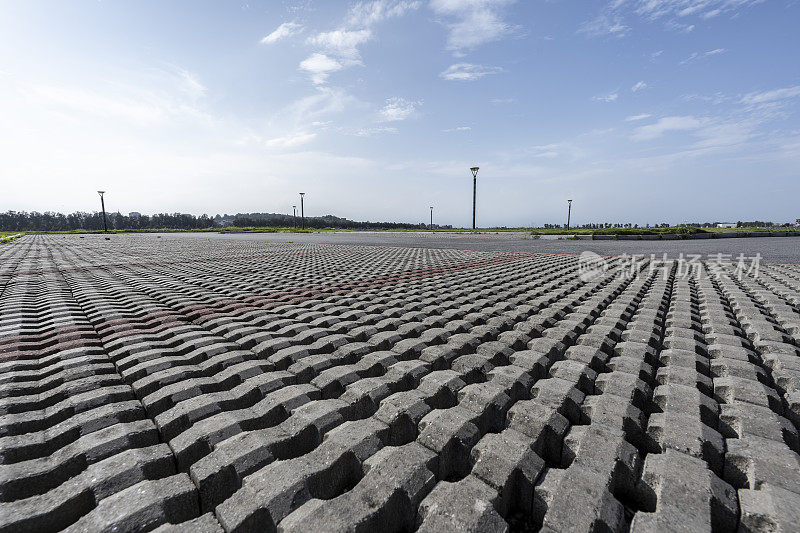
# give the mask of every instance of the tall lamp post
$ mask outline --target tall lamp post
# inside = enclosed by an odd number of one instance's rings
[[[293,224],[296,229],[296,205],[293,205]]]
[[[473,230],[476,229],[476,178],[479,168],[480,167],[471,167],[470,169],[472,173],[473,177],[473,209],[472,226]]]
[[[104,228],[104,232],[108,233],[107,232],[107,222],[105,209],[104,204],[104,195],[105,191],[97,191],[101,199],[101,205],[103,216]]]
[[[569,230],[570,226],[571,211],[571,207],[572,199],[569,199],[568,202],[568,218],[567,225],[566,229]]]
[[[301,211],[302,229],[305,229],[304,210],[304,195],[307,193],[301,192],[300,191],[301,203]]]
[[[433,206],[430,206],[430,229],[433,229]]]

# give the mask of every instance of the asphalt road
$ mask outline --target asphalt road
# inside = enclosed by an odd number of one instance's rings
[[[700,254],[703,259],[714,257],[718,254],[731,254],[734,259],[741,254],[750,259],[760,253],[763,262],[800,264],[800,237],[768,237],[701,240],[653,241],[622,241],[556,240],[527,239],[520,233],[481,234],[393,232],[321,232],[317,233],[276,233],[216,234],[203,233],[165,234],[165,237],[181,238],[249,240],[273,242],[366,245],[398,247],[453,249],[492,251],[574,254],[589,251],[608,256],[643,254],[647,256],[654,254],[660,258],[666,253],[668,258]]]

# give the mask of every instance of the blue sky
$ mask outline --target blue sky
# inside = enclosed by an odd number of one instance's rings
[[[106,189],[108,210],[152,212],[290,212],[300,190],[306,192],[307,215],[335,214],[358,220],[427,221],[431,204],[437,223],[471,224],[471,167],[478,164],[478,225],[563,224],[567,198],[573,198],[573,222],[667,222],[764,219],[785,222],[800,217],[800,30],[800,4],[795,0],[632,0],[594,1],[429,0],[222,2],[24,1],[0,3],[0,210],[97,210],[97,189]]]

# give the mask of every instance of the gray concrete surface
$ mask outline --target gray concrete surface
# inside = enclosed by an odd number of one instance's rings
[[[603,269],[590,269],[574,255],[377,246],[375,236],[347,236],[370,244],[301,244],[216,236],[93,235],[25,236],[0,248],[0,533],[26,531],[535,531],[796,531],[800,495],[800,266],[772,264],[744,273],[733,263],[700,262],[689,272],[677,261],[643,261],[632,268],[620,259],[609,259]],[[469,246],[502,243],[469,236]]]
[[[206,239],[254,240],[268,242],[282,242],[384,246],[415,247],[491,251],[578,254],[588,250],[602,255],[641,254],[655,254],[661,258],[665,252],[669,258],[677,258],[682,254],[701,254],[704,258],[719,253],[750,257],[760,253],[765,262],[800,264],[800,237],[739,238],[731,239],[655,241],[628,241],[548,240],[526,239],[524,234],[511,232],[477,235],[453,233],[401,232],[321,232],[310,233],[209,234],[203,233],[164,234],[164,237]]]

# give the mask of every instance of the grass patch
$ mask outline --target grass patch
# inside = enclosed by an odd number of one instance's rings
[[[0,231],[0,244],[4,244],[8,243],[21,236],[24,235],[24,232],[8,232]]]

